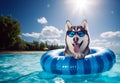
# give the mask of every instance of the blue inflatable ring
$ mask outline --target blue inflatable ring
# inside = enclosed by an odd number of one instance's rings
[[[114,53],[110,50],[105,48],[99,47],[94,47],[90,48],[91,52],[90,54],[85,56],[85,58],[79,59],[75,59],[74,57],[70,56],[64,56],[64,49],[62,49],[52,50],[47,52],[41,56],[41,63],[43,70],[50,73],[59,74],[73,75],[78,74],[91,74],[104,72],[110,70],[115,62],[116,62],[116,58]]]

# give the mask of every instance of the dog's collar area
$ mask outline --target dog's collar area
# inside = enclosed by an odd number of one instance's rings
[[[70,37],[72,37],[76,34],[80,37],[81,37],[85,36],[86,32],[82,31],[76,31],[78,32],[71,31],[67,31],[67,35]]]

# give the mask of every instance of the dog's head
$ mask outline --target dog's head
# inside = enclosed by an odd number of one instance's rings
[[[68,19],[66,22],[66,37],[65,41],[66,39],[66,44],[69,50],[73,53],[77,53],[82,52],[89,43],[89,38],[87,26],[87,22],[85,19],[80,26],[72,26],[72,25]]]

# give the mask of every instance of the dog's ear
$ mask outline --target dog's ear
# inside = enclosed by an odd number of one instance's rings
[[[83,20],[82,24],[81,24],[84,29],[87,30],[88,29],[87,20]]]
[[[66,22],[66,31],[68,31],[71,27],[72,25],[68,19]]]

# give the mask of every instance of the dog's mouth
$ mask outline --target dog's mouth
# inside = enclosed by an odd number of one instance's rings
[[[74,52],[78,53],[79,51],[80,53],[80,46],[82,45],[83,41],[80,43],[74,43],[72,44],[74,48]]]

